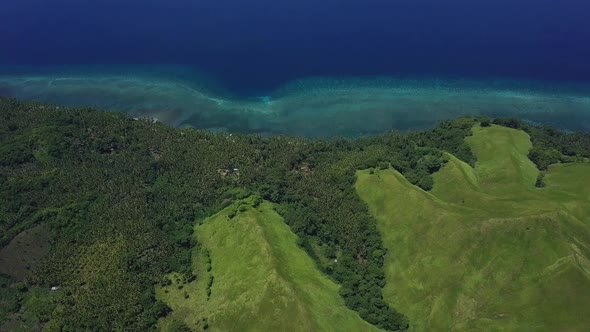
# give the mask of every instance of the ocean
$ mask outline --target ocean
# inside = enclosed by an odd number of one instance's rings
[[[321,1],[299,0],[248,1],[226,0],[76,0],[3,0],[0,14],[0,95],[78,106],[88,106],[156,118],[174,126],[226,131],[315,136],[355,136],[395,129],[425,128],[442,119],[464,115],[514,116],[571,130],[590,130],[590,2],[579,0],[506,0],[484,1],[450,0],[327,0]]]

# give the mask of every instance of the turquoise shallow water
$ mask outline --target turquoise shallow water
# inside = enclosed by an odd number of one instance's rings
[[[464,115],[479,115],[521,118],[530,121],[555,125],[568,130],[590,130],[590,86],[577,83],[483,79],[479,80],[421,78],[410,79],[378,78],[353,79],[313,78],[291,82],[283,87],[254,96],[236,96],[222,89],[220,84],[212,78],[187,68],[175,67],[126,68],[122,67],[62,67],[30,70],[13,68],[0,71],[0,95],[70,106],[85,106],[108,110],[126,112],[135,117],[152,117],[176,127],[190,127],[220,131],[271,134],[293,134],[314,137],[343,135],[354,136],[376,133],[394,129],[402,130],[424,128],[434,125],[438,121]]]

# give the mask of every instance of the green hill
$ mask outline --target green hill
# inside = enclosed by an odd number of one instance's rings
[[[198,277],[194,281],[186,282],[177,274],[168,275],[172,283],[157,290],[156,295],[174,310],[159,326],[169,331],[181,321],[188,326],[194,328],[207,326],[211,331],[377,331],[378,329],[363,321],[357,313],[347,308],[338,293],[338,286],[318,270],[310,257],[296,244],[297,237],[272,208],[272,204],[265,202],[255,207],[250,202],[238,201],[195,227],[195,235],[201,246],[194,251],[193,273]]]
[[[378,227],[388,251],[385,264],[387,283],[383,294],[388,303],[407,315],[416,331],[439,330],[537,330],[581,331],[590,325],[588,310],[590,300],[590,164],[560,164],[551,166],[545,177],[545,188],[535,188],[535,182],[539,172],[526,155],[532,146],[529,136],[522,131],[496,126],[484,128],[478,126],[473,128],[473,136],[466,139],[478,160],[474,168],[450,155],[448,163],[435,175],[433,191],[427,192],[409,183],[399,172],[392,169],[358,172],[357,191],[378,221]]]

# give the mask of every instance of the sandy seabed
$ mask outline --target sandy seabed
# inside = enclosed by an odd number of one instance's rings
[[[37,74],[4,74],[0,70],[0,95],[70,106],[84,106],[115,111],[124,111],[135,117],[152,117],[176,127],[193,127],[201,129],[268,134],[294,134],[314,137],[339,135],[352,136],[375,133],[395,129],[404,130],[430,127],[438,121],[464,115],[479,115],[501,117],[517,117],[534,122],[551,124],[570,130],[590,130],[590,87],[557,83],[507,81],[443,80],[426,79],[414,80],[400,80],[384,78],[366,79],[309,79],[293,82],[265,96],[246,98],[212,92],[201,84],[184,79],[169,78],[164,75],[141,75],[92,72]]]

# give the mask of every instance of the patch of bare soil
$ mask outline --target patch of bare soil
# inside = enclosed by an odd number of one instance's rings
[[[50,242],[50,238],[48,233],[43,226],[38,226],[31,229],[23,231],[13,238],[10,243],[0,250],[0,273],[8,275],[18,281],[22,281],[28,273],[45,255],[48,251]]]

